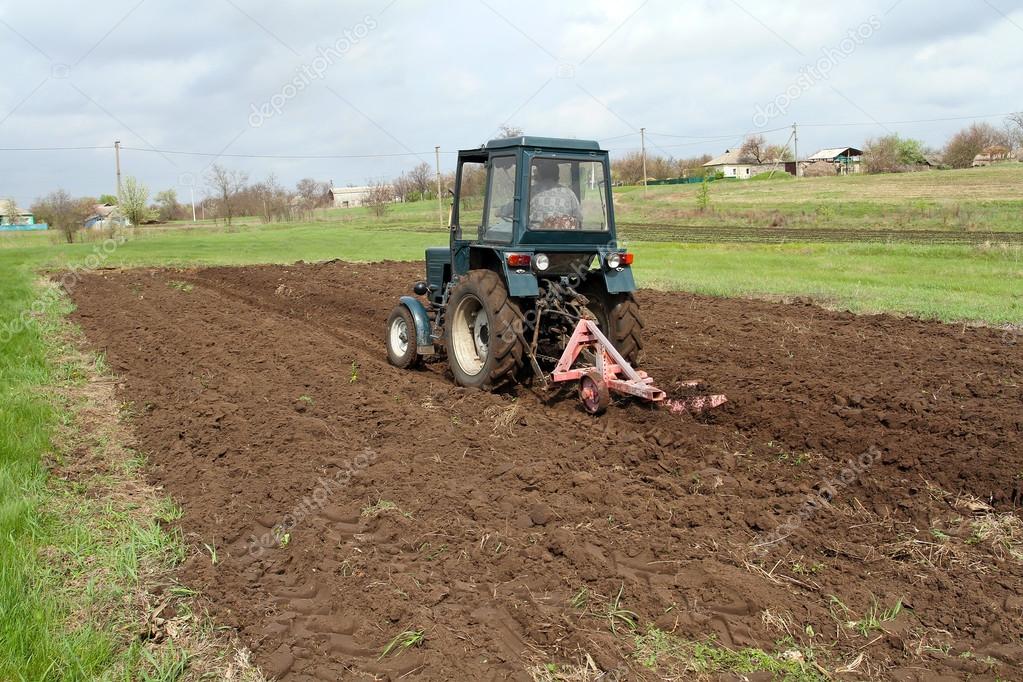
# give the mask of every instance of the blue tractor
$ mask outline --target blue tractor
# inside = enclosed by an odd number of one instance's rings
[[[558,361],[581,319],[591,320],[626,362],[636,364],[642,347],[642,320],[633,292],[632,254],[617,245],[608,154],[594,141],[523,136],[492,141],[477,149],[459,151],[449,226],[449,246],[426,249],[426,279],[413,285],[414,296],[403,296],[387,321],[386,345],[390,363],[408,369],[429,356],[445,353],[456,384],[490,390],[533,377],[543,380]]]

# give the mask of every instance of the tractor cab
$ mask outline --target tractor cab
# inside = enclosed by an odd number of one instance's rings
[[[610,293],[631,292],[635,287],[631,271],[617,248],[608,155],[593,141],[525,136],[491,141],[479,149],[459,151],[450,217],[450,248],[430,248],[427,253],[428,282],[433,299],[438,303],[450,278],[480,267],[500,272],[512,296],[538,296],[538,279],[583,273],[609,256],[616,266],[601,273]]]

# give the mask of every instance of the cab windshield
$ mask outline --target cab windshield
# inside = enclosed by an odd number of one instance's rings
[[[599,232],[608,231],[608,222],[604,166],[603,161],[545,157],[532,159],[530,170],[529,209],[528,230],[565,231],[569,230]]]

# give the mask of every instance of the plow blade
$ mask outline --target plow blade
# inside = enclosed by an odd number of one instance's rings
[[[552,382],[579,381],[579,395],[585,409],[592,414],[601,414],[609,406],[611,393],[632,396],[648,402],[662,403],[673,413],[688,413],[695,414],[724,404],[728,400],[722,395],[699,396],[677,399],[669,399],[664,391],[656,387],[647,373],[632,367],[599,329],[594,320],[582,319],[578,323],[551,376]],[[587,364],[577,365],[581,356],[587,359]],[[686,382],[686,386],[693,386],[699,382]]]

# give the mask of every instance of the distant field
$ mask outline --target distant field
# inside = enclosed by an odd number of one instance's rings
[[[1023,164],[1011,163],[987,168],[895,174],[793,179],[782,174],[777,180],[753,181],[718,181],[710,184],[710,207],[702,213],[697,207],[698,184],[649,187],[645,199],[642,187],[616,188],[616,215],[620,222],[684,226],[829,229],[977,231],[1002,231],[1023,232]]]

